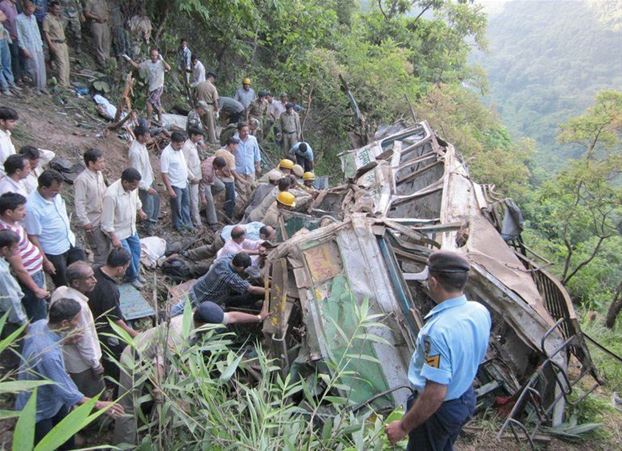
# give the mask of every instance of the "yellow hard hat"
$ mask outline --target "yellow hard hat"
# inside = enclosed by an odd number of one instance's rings
[[[292,171],[296,177],[303,177],[304,171],[304,170],[301,165],[296,164],[292,167]]]
[[[279,169],[287,169],[292,170],[293,166],[294,168],[294,163],[292,160],[288,159],[281,159],[278,166]]]
[[[244,78],[242,82],[243,85],[251,85],[251,81],[250,78]]]
[[[305,172],[303,175],[303,180],[306,181],[314,181],[316,178],[315,174],[312,172]]]
[[[278,194],[276,200],[277,198],[277,202],[283,205],[290,207],[295,207],[296,205],[296,199],[294,195],[287,191],[283,191]]]

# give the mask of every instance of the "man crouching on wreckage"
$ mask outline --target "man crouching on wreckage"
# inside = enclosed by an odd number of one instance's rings
[[[410,362],[408,377],[415,391],[407,401],[407,411],[401,420],[393,421],[384,427],[389,441],[393,444],[409,436],[407,450],[425,450],[446,451],[451,450],[462,428],[475,412],[476,397],[472,384],[479,366],[486,354],[491,328],[491,315],[482,304],[467,300],[463,291],[467,281],[470,266],[467,260],[457,253],[445,251],[437,251],[428,258],[428,277],[427,281],[429,296],[438,304],[424,317],[427,321],[418,334],[415,351]]]

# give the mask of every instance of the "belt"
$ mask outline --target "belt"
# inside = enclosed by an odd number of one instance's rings
[[[282,133],[287,134],[293,134],[297,132],[295,131],[285,131]]]
[[[66,42],[65,40],[50,40],[54,43],[62,44]]]

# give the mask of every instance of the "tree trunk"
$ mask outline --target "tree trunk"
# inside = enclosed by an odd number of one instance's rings
[[[617,316],[622,309],[622,281],[618,286],[615,293],[614,297],[606,315],[605,326],[610,329],[612,329],[615,323]]]

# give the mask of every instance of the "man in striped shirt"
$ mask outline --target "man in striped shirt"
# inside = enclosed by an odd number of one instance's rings
[[[0,196],[0,230],[11,230],[19,236],[18,249],[17,254],[7,259],[22,288],[24,295],[22,302],[28,317],[31,321],[47,318],[47,305],[45,301],[50,295],[45,288],[45,278],[43,270],[49,271],[54,266],[43,255],[40,251],[28,238],[26,232],[21,224],[26,214],[26,198],[18,193],[9,192]]]

